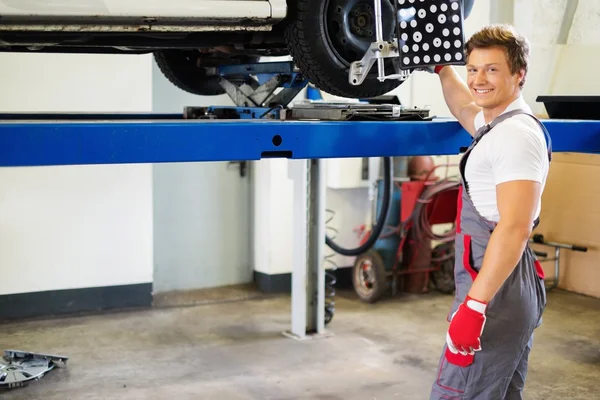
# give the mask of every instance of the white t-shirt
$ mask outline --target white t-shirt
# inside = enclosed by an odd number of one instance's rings
[[[497,125],[483,137],[470,154],[466,165],[465,176],[469,186],[469,194],[477,211],[485,218],[495,222],[499,221],[499,214],[496,199],[496,185],[513,180],[532,180],[542,183],[542,190],[545,185],[549,167],[548,152],[545,134],[540,126],[530,115],[515,115]],[[521,96],[507,107],[506,112],[519,108],[531,114],[531,110]],[[475,118],[475,129],[477,130],[486,124],[483,113],[479,112]],[[539,216],[541,208],[541,197],[535,217]]]

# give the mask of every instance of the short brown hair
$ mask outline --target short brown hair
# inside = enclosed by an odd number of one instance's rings
[[[512,74],[518,73],[520,70],[524,70],[524,75],[520,85],[522,89],[527,74],[530,49],[529,41],[523,36],[518,33],[511,25],[505,24],[493,24],[483,28],[470,37],[465,46],[467,59],[474,48],[503,47],[507,56],[510,70]]]

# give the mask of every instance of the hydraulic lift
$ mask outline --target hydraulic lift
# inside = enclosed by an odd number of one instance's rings
[[[95,114],[10,114],[0,115],[0,167],[136,163],[192,162],[207,161],[249,161],[275,157],[290,159],[290,175],[295,176],[295,200],[305,203],[306,207],[295,207],[294,226],[308,226],[308,236],[300,234],[294,238],[294,261],[292,279],[292,321],[289,335],[300,339],[325,333],[325,293],[323,260],[325,241],[325,182],[322,165],[322,159],[353,157],[385,157],[423,155],[454,155],[470,143],[471,137],[455,120],[439,118],[428,120],[331,120],[243,119],[191,118],[188,110],[180,115],[144,114],[99,115]],[[600,153],[600,120],[550,120],[543,121],[552,137],[554,152]]]
[[[290,177],[294,179],[294,199],[300,203],[294,208],[294,226],[307,226],[307,232],[294,232],[294,261],[292,277],[292,306],[290,336],[299,339],[325,334],[325,324],[333,310],[325,308],[325,181],[322,160],[330,158],[381,157],[424,155],[455,155],[470,144],[471,137],[454,119],[430,117],[427,110],[409,109],[397,104],[376,104],[372,102],[324,104],[320,103],[289,104],[308,83],[289,61],[220,67],[211,72],[220,76],[222,86],[236,105],[229,107],[188,107],[180,114],[0,114],[0,167],[218,161],[249,161],[270,158],[290,159]],[[441,45],[425,33],[416,32],[408,18],[419,14],[412,4],[403,23],[398,24],[398,36],[402,40],[389,43],[382,40],[380,0],[376,0],[376,40],[361,60],[351,64],[349,82],[358,84],[376,63],[380,80],[407,78],[407,69],[427,66],[441,61],[427,53],[409,53],[415,44],[432,39],[431,50]],[[551,135],[553,152],[600,153],[600,120],[582,119],[551,119],[543,121]],[[384,59],[393,59],[397,74],[385,75]],[[443,59],[446,64],[462,64],[460,54],[455,52],[456,60]],[[462,20],[448,22],[455,28],[462,30]],[[235,84],[240,75],[253,77]]]

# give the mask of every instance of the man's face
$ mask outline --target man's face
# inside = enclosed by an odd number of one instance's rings
[[[492,109],[499,106],[507,106],[513,99],[519,88],[519,83],[523,76],[523,72],[518,72],[512,76],[506,55],[503,49],[496,47],[486,48],[475,49],[470,53],[467,66],[467,83],[476,104],[481,107]]]

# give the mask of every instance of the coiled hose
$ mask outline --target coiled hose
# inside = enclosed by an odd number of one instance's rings
[[[335,313],[335,286],[337,282],[336,273],[338,266],[334,260],[335,252],[333,252],[324,256],[325,266],[325,286],[326,284],[325,293],[325,325],[328,325],[332,320]],[[330,231],[333,235],[330,239],[335,240],[336,235],[339,233],[338,230],[330,225],[335,215],[335,211],[326,208],[326,212],[330,215],[326,218],[326,231]]]
[[[428,239],[445,243],[453,241],[456,233],[456,228],[455,226],[449,231],[442,234],[435,233],[429,221],[428,206],[434,198],[443,192],[456,189],[460,186],[460,182],[449,178],[445,178],[430,185],[427,185],[417,202],[411,215],[408,221],[411,223],[411,227],[414,231],[417,238],[424,240]]]
[[[376,242],[379,238],[385,226],[385,224],[391,208],[391,202],[393,194],[393,162],[391,157],[384,157],[384,191],[382,209],[379,218],[371,229],[371,233],[365,242],[359,247],[352,249],[346,249],[341,247],[333,241],[333,239],[326,235],[326,244],[334,251],[339,254],[346,256],[356,256],[364,253],[370,249]]]

